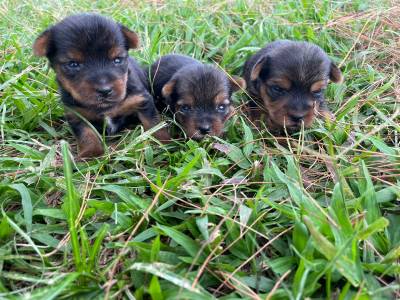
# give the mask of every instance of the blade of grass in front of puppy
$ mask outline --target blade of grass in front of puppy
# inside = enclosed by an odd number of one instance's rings
[[[68,149],[68,145],[66,141],[61,141],[61,147],[63,159],[63,163],[64,175],[66,183],[66,196],[64,199],[63,209],[67,216],[67,218],[71,240],[73,255],[76,268],[80,272],[82,269],[82,263],[78,238],[77,230],[75,226],[75,221],[77,217],[79,212],[80,202],[74,186],[72,180],[72,168],[70,158],[70,154]]]
[[[89,249],[90,252],[89,257],[88,268],[89,270],[93,270],[95,266],[96,260],[97,257],[100,250],[100,248],[101,244],[105,237],[107,233],[109,228],[109,224],[105,223],[97,232],[97,236],[93,245],[91,249]]]

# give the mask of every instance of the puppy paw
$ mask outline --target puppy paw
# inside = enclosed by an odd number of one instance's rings
[[[79,148],[79,152],[78,159],[83,160],[98,157],[103,155],[104,154],[104,150],[102,146],[103,145],[87,145],[89,146]]]
[[[167,129],[165,128],[163,128],[154,133],[154,135],[161,143],[166,144],[170,143],[171,141],[171,137]]]

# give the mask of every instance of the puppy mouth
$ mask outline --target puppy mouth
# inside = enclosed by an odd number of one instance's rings
[[[119,95],[114,92],[113,93],[107,96],[96,95],[96,100],[101,103],[108,104],[114,104],[123,101],[125,97],[125,93],[121,95]]]

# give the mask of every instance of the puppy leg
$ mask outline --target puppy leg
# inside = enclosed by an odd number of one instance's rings
[[[161,122],[161,118],[155,106],[155,105],[150,96],[145,98],[144,100],[138,108],[138,117],[142,124],[145,130],[147,130],[155,126]],[[157,139],[163,143],[167,143],[170,142],[171,138],[166,128],[162,128],[153,134]]]
[[[72,129],[76,137],[78,142],[79,158],[91,158],[100,156],[104,154],[103,146],[100,140],[95,132],[90,127],[77,117],[73,115],[67,114],[66,118]]]

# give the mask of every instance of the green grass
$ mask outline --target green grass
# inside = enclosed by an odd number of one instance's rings
[[[264,1],[163,1],[144,4],[140,1],[65,1],[3,0],[0,7],[0,299],[210,299],[216,297],[227,299],[392,299],[400,297],[400,231],[399,72],[400,8],[395,1],[283,1],[271,3]],[[268,42],[280,38],[312,41],[321,46],[342,68],[346,79],[344,84],[329,86],[327,98],[337,120],[330,124],[318,121],[314,127],[280,143],[266,131],[253,131],[240,111],[229,121],[224,139],[211,139],[201,143],[181,140],[161,148],[139,127],[107,141],[111,149],[106,156],[87,162],[73,161],[76,145],[70,129],[63,120],[54,74],[44,60],[32,56],[31,46],[36,36],[48,26],[68,15],[79,11],[95,11],[114,18],[138,32],[142,40],[142,48],[131,53],[141,64],[149,64],[161,55],[172,52],[189,54],[205,62],[216,63],[232,74],[239,74],[246,58]],[[235,96],[236,105],[247,102],[245,93]]]

